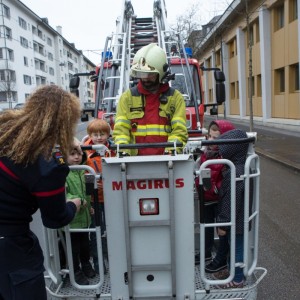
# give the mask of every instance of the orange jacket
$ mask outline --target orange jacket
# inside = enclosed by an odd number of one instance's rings
[[[98,153],[94,150],[86,150],[87,154],[87,165],[94,169],[95,170],[97,174],[102,173],[102,166],[101,157],[99,153]],[[98,200],[101,204],[102,203],[104,202],[103,189],[103,184],[101,178],[98,182]],[[84,142],[84,145],[94,145],[91,139],[88,139],[88,140]],[[110,156],[115,156],[115,153],[112,151],[109,152],[111,153],[107,153],[109,157]],[[105,145],[108,149],[110,148],[110,144],[108,141]],[[92,196],[92,201],[94,201],[93,197]]]

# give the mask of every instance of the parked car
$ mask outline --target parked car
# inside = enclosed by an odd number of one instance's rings
[[[25,104],[23,103],[17,103],[14,108],[15,109],[22,109],[23,108]]]

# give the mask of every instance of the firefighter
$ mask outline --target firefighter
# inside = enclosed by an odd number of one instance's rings
[[[138,85],[125,91],[121,96],[117,106],[117,111],[113,134],[114,143],[119,144],[152,143],[173,142],[186,143],[188,136],[186,125],[186,112],[184,99],[181,93],[168,85],[168,65],[165,51],[153,43],[141,48],[134,57],[131,69],[131,77],[139,79]],[[137,150],[122,150],[123,155],[160,155],[169,152],[174,149],[152,148],[145,148]]]
[[[69,170],[64,160],[72,144],[76,126],[80,115],[80,105],[77,97],[54,85],[49,85],[40,88],[32,94],[23,108],[19,110],[8,110],[0,115],[0,252],[0,300],[31,300],[36,299],[47,300],[44,277],[43,254],[37,238],[29,227],[33,215],[39,208],[44,226],[51,228],[59,228],[71,222],[81,205],[80,199],[74,199],[67,203],[65,197],[65,183]],[[55,148],[56,144],[60,144],[60,148]]]

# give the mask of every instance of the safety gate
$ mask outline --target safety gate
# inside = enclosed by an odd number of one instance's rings
[[[122,295],[124,299],[183,299],[194,294],[194,228],[193,170],[194,162],[191,155],[182,155],[178,156],[157,156],[137,157],[109,158],[103,159],[103,178],[108,245],[111,286],[111,293],[112,299],[118,299],[118,295]]]

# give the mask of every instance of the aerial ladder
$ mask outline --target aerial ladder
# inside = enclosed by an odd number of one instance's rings
[[[201,73],[199,63],[196,59],[192,58],[185,48],[180,34],[171,29],[167,21],[167,13],[164,0],[154,0],[153,5],[153,17],[147,17],[139,18],[134,14],[134,10],[130,0],[124,0],[122,8],[122,14],[117,21],[116,32],[107,37],[102,55],[102,59],[100,64],[96,70],[96,77],[97,81],[96,88],[95,111],[94,115],[100,118],[106,118],[112,126],[117,103],[119,98],[123,92],[135,84],[134,79],[130,77],[130,67],[133,57],[140,48],[151,43],[156,43],[166,51],[169,67],[169,73],[166,79],[171,85],[182,93],[186,103],[187,111],[187,127],[191,130],[201,130],[203,126],[204,105],[203,90],[201,84]],[[225,88],[222,85],[224,75],[218,87]],[[226,97],[222,97],[217,102],[222,103]],[[215,80],[219,80],[220,76]]]

